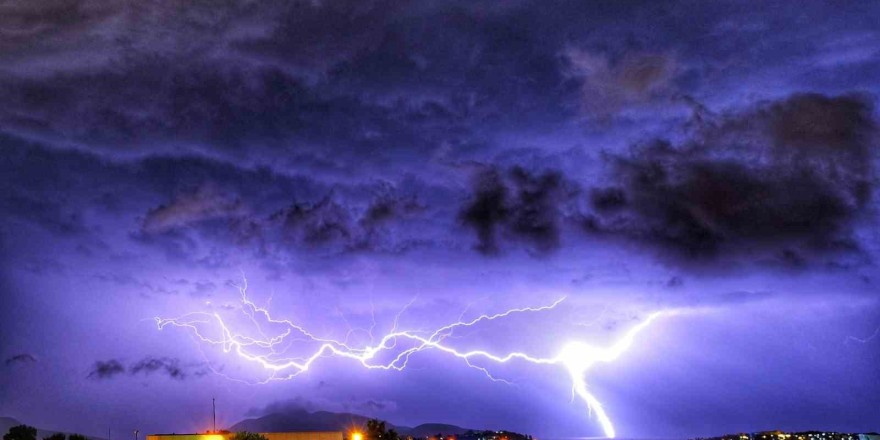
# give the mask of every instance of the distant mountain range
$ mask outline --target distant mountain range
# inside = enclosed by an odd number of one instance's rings
[[[370,417],[349,413],[337,413],[325,411],[310,412],[300,409],[269,414],[261,417],[243,420],[229,427],[229,431],[272,432],[299,431],[341,431],[346,432],[356,428],[363,429]],[[470,429],[450,424],[428,423],[412,427],[396,425],[386,422],[386,428],[393,429],[403,435],[411,435],[415,437],[422,437],[439,433],[461,435]],[[12,427],[23,423],[11,417],[0,417],[0,435],[4,434]],[[38,428],[37,439],[39,440],[61,431],[54,431]],[[107,440],[99,437],[87,436],[91,440]]]
[[[9,417],[0,417],[0,435],[7,433],[11,427],[23,424],[23,423],[13,418]],[[40,440],[53,434],[60,432],[60,431],[44,430],[46,429],[37,428],[37,439]],[[86,436],[91,440],[104,440],[106,439],[90,436]],[[65,434],[71,434],[71,432],[65,432]]]
[[[367,421],[370,417],[349,413],[336,413],[324,411],[311,412],[301,409],[269,414],[258,418],[247,419],[232,425],[228,430],[233,431],[268,432],[300,431],[347,431],[365,426]],[[434,423],[427,423],[412,427],[396,425],[386,422],[387,429],[395,429],[398,433],[415,437],[422,437],[432,434],[442,433],[459,435],[468,431],[469,429],[454,425]]]

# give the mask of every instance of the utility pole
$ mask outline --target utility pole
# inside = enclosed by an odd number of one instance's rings
[[[216,427],[216,406],[215,399],[216,398],[212,397],[212,405],[213,425],[213,432],[215,433],[217,432]]]

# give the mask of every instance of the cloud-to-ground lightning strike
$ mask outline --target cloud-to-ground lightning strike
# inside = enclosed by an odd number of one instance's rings
[[[168,326],[188,328],[200,342],[221,346],[224,352],[231,352],[248,361],[256,363],[272,373],[264,382],[289,379],[309,370],[321,356],[338,356],[351,359],[368,369],[403,370],[413,354],[429,349],[438,350],[463,360],[468,366],[479,370],[495,381],[504,381],[493,376],[488,369],[472,362],[478,359],[499,363],[519,360],[535,364],[558,365],[565,367],[572,380],[572,396],[577,395],[585,402],[590,413],[595,415],[607,437],[615,438],[615,429],[602,404],[588,389],[585,374],[596,363],[613,361],[622,355],[633,343],[637,334],[646,328],[656,319],[667,312],[655,312],[626,332],[620,340],[608,347],[597,347],[581,342],[568,343],[555,357],[546,358],[533,356],[522,352],[512,352],[502,355],[494,354],[486,350],[460,351],[443,342],[458,328],[473,326],[483,322],[497,320],[514,314],[539,312],[554,309],[564,301],[564,297],[544,306],[516,308],[493,314],[484,314],[469,320],[461,319],[430,332],[397,330],[397,323],[400,313],[395,318],[393,328],[376,343],[362,347],[355,347],[349,344],[347,339],[337,340],[317,336],[291,320],[275,319],[266,308],[260,307],[248,298],[246,283],[240,287],[241,303],[240,309],[253,324],[261,337],[257,338],[234,332],[218,313],[194,312],[175,318],[154,318],[160,330]],[[283,342],[293,334],[320,345],[309,355],[301,357],[284,357]],[[284,326],[284,332],[269,337],[257,320],[258,316],[271,324]],[[403,349],[389,361],[379,362],[377,355],[390,352],[405,341],[413,345]],[[220,337],[207,337],[201,327],[216,324]]]

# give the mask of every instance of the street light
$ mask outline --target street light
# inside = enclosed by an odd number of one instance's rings
[[[351,440],[363,440],[363,434],[360,432],[356,431],[354,432],[353,432],[351,436]]]

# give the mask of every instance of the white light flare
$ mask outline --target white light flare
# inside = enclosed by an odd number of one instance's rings
[[[564,301],[564,297],[544,306],[517,308],[494,314],[484,314],[470,320],[460,320],[438,328],[432,332],[416,331],[401,331],[396,328],[400,313],[396,316],[391,331],[376,342],[362,347],[352,347],[348,342],[317,336],[294,322],[273,318],[267,309],[257,306],[247,296],[247,285],[240,286],[241,300],[240,310],[254,325],[262,337],[256,338],[234,331],[217,313],[195,312],[176,318],[154,318],[160,330],[169,325],[189,329],[194,337],[204,343],[220,346],[225,353],[234,353],[240,358],[257,364],[270,373],[269,377],[260,383],[290,379],[310,369],[320,357],[335,356],[352,359],[366,369],[403,370],[413,354],[426,350],[433,349],[463,360],[466,365],[480,371],[493,381],[508,382],[493,376],[488,368],[471,362],[480,359],[494,363],[505,363],[515,360],[537,364],[565,366],[572,382],[572,393],[583,400],[591,414],[595,415],[606,437],[613,438],[617,433],[601,402],[588,390],[585,373],[595,364],[613,362],[632,346],[637,335],[659,317],[672,312],[656,312],[629,330],[613,345],[606,347],[596,347],[580,341],[569,342],[555,357],[547,358],[534,356],[521,352],[498,354],[485,350],[461,351],[443,342],[459,327],[468,327],[522,313],[535,313],[554,309]],[[282,344],[291,333],[319,345],[305,356],[287,357],[284,352],[288,346]],[[256,315],[261,315],[268,323],[284,325],[284,331],[271,337],[265,334],[266,329],[259,325]],[[214,325],[221,337],[206,337],[201,328]],[[376,357],[396,349],[400,352],[389,361],[381,362]],[[400,342],[410,342],[409,348],[397,349]],[[411,301],[401,312],[410,306]]]
[[[573,392],[584,400],[591,412],[595,414],[607,437],[614,438],[616,434],[614,427],[603,406],[594,395],[588,391],[585,377],[588,370],[595,364],[599,362],[611,362],[615,360],[628,350],[633,343],[637,334],[646,328],[656,319],[666,312],[655,312],[642,322],[627,331],[623,338],[613,345],[606,348],[595,347],[582,342],[572,342],[565,346],[556,360],[564,365],[571,375]]]

